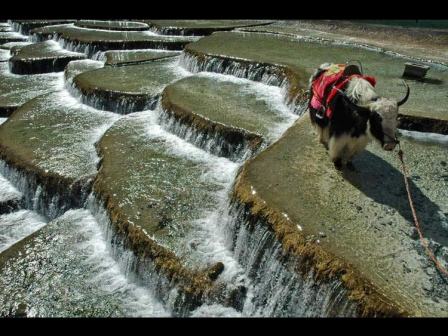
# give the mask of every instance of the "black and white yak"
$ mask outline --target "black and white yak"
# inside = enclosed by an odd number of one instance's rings
[[[337,169],[341,169],[344,165],[351,169],[354,168],[352,162],[353,157],[363,151],[369,142],[374,139],[380,143],[383,149],[389,151],[393,150],[398,142],[396,138],[398,107],[406,102],[410,94],[409,86],[405,83],[407,90],[405,97],[399,101],[379,96],[374,89],[375,81],[374,77],[363,76],[356,65],[342,65],[326,63],[321,65],[310,79],[310,95],[309,106],[311,122],[317,130],[320,142],[327,148],[330,158]],[[321,82],[320,92],[323,96],[318,96],[316,83],[325,76],[334,75],[340,71],[343,71],[335,82],[323,88]]]

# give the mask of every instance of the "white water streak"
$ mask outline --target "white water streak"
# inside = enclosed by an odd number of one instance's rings
[[[0,176],[0,203],[5,202],[9,200],[16,200],[22,198],[22,193],[15,188],[6,178],[1,175]]]
[[[46,225],[47,222],[45,218],[33,211],[27,210],[19,210],[8,214],[0,215],[0,252],[5,250],[17,242],[28,236],[36,231]]]
[[[444,146],[448,146],[448,135],[438,134],[439,133],[422,132],[412,131],[400,129],[398,131],[401,136],[405,138],[419,142],[422,142],[431,144],[435,144]]]
[[[90,266],[93,271],[90,281],[95,285],[110,293],[123,293],[123,306],[130,312],[131,316],[167,316],[169,315],[150,293],[146,288],[137,285],[129,280],[111,254],[109,243],[105,239],[99,224],[92,215],[89,210],[83,209],[77,210],[69,210],[62,216],[68,218],[73,226],[73,231],[87,238],[75,246],[77,252],[82,255],[85,263]]]

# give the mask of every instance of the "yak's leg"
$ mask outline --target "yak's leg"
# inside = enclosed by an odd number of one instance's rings
[[[328,150],[329,148],[329,143],[328,145],[329,139],[329,127],[327,127],[323,128],[316,124],[314,125],[318,135],[318,139],[321,144]]]
[[[359,137],[351,139],[353,140],[349,142],[347,153],[347,161],[346,166],[351,170],[355,170],[355,166],[354,166],[352,161],[354,156],[358,155],[361,152],[365,149],[370,139],[366,136],[364,135]]]
[[[340,170],[345,162],[346,160],[346,156],[345,154],[347,142],[347,136],[343,135],[338,137],[332,136],[329,141],[329,155],[336,169]]]
[[[326,123],[321,120],[318,120],[317,115],[316,117],[317,111],[317,110],[311,108],[309,112],[310,112],[310,116],[311,122],[316,131],[318,135],[318,140],[327,150],[329,149],[328,145],[329,137],[329,129],[328,122]]]

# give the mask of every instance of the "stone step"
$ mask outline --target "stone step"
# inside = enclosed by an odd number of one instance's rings
[[[440,29],[411,28],[411,27],[404,28],[372,24],[364,21],[360,22],[333,20],[302,20],[298,21],[290,21],[276,22],[268,26],[238,28],[238,30],[263,32],[290,36],[295,38],[299,37],[319,40],[334,41],[340,44],[355,45],[361,45],[365,47],[407,55],[419,59],[423,59],[435,61],[448,65],[446,54],[446,46],[448,42],[448,35],[446,30]]]
[[[5,175],[10,180],[22,175],[27,179],[45,191],[45,201],[54,197],[58,198],[57,208],[61,211],[73,206],[80,207],[90,187],[91,178],[96,172],[97,159],[94,144],[105,130],[117,119],[117,115],[96,110],[81,104],[66,91],[56,91],[39,96],[29,101],[16,110],[0,128],[0,156],[9,168],[9,177]],[[32,194],[27,194],[27,202],[32,204]]]
[[[63,83],[62,73],[53,73],[30,75],[18,75],[10,73],[8,62],[0,62],[0,117],[7,117],[16,109],[29,100],[35,97],[43,94],[49,92],[62,89]]]
[[[16,32],[0,32],[0,45],[5,43],[14,42],[20,42],[27,41],[28,38],[25,36]]]
[[[117,20],[113,21],[91,20],[80,20],[76,22],[75,21],[74,25],[79,27],[93,29],[115,30],[120,31],[142,31],[149,30],[148,24],[142,22],[128,21],[119,21]]]
[[[22,209],[6,214],[0,215],[0,263],[3,261],[2,254],[10,248],[24,239],[46,225],[47,223],[47,219],[35,212],[28,210]]]
[[[149,49],[144,49],[140,50],[111,50],[104,53],[105,60],[105,64],[115,66],[124,65],[135,64],[158,59],[176,56],[180,55],[179,51],[153,50]]]
[[[72,61],[65,67],[64,72],[64,77],[65,81],[71,85],[73,83],[73,79],[78,75],[82,73],[98,69],[103,67],[104,63],[100,61],[96,61],[88,59],[83,60],[73,61]]]
[[[14,50],[15,52],[19,50],[20,50],[21,47],[33,44],[33,42],[25,41],[27,42],[10,42],[0,45],[0,49],[5,50]]]
[[[440,274],[435,271],[428,272],[435,267],[425,254],[417,238],[397,157],[393,153],[382,151],[378,145],[373,144],[353,161],[356,171],[345,170],[341,173],[335,170],[323,146],[319,144],[308,117],[305,116],[286,132],[281,139],[252,160],[246,163],[237,179],[233,196],[234,202],[246,209],[245,214],[241,213],[244,225],[266,227],[289,255],[295,257],[298,273],[305,274],[312,269],[322,279],[339,279],[351,298],[359,304],[358,315],[369,315],[447,316],[447,288]],[[438,255],[448,252],[448,222],[446,164],[448,149],[442,146],[424,144],[402,139],[401,144],[405,154],[405,159],[412,176],[411,188],[425,236],[439,245]]]
[[[87,57],[81,53],[67,51],[61,48],[57,42],[53,41],[46,41],[22,47],[10,59],[10,72],[17,74],[33,74],[63,71],[65,67],[70,61],[83,59]]]
[[[147,264],[150,270],[155,267],[156,273],[165,278],[171,279],[170,288],[178,288],[179,292],[190,297],[185,303],[183,314],[196,307],[209,297],[227,286],[220,275],[223,270],[220,262],[224,262],[224,272],[230,272],[235,267],[228,262],[223,246],[217,251],[207,251],[218,243],[212,232],[214,223],[206,218],[208,213],[216,211],[223,193],[237,168],[237,165],[225,159],[214,157],[165,131],[157,123],[156,111],[145,111],[125,116],[114,124],[104,135],[98,145],[101,165],[93,187],[96,198],[103,204],[111,221],[113,230],[135,254],[141,265]],[[238,302],[233,301],[224,294],[218,301],[226,305],[238,306],[243,298],[237,295]],[[159,294],[164,302],[168,299],[164,288]],[[146,270],[147,277],[154,276],[152,271]]]
[[[152,30],[160,34],[169,35],[199,35],[197,36],[209,35],[216,31],[228,31],[240,27],[245,27],[263,25],[267,25],[272,23],[275,21],[259,20],[148,20],[144,22],[149,24]]]
[[[181,76],[176,69],[177,59],[171,59],[164,60],[156,60],[148,63],[118,67],[107,66],[103,68],[83,73],[77,76],[73,80],[73,86],[81,95],[82,101],[87,104],[96,108],[100,109],[124,114],[154,108],[157,101],[164,87]]]
[[[7,62],[11,56],[10,53],[10,51],[5,49],[0,49],[0,62]]]
[[[13,32],[14,30],[9,26],[3,26],[5,27],[0,26],[0,32]]]
[[[26,209],[9,220],[17,227],[27,225],[27,229],[43,227],[0,253],[0,299],[2,303],[0,310],[0,316],[31,317],[121,317],[125,316],[142,317],[166,316],[170,315],[153,296],[148,289],[131,281],[122,269],[120,264],[114,260],[109,250],[109,243],[104,239],[101,225],[87,209],[68,210],[69,211],[47,224]],[[31,220],[36,224],[31,226]]]
[[[58,25],[33,29],[31,33],[39,42],[51,38],[55,38],[61,41],[66,49],[73,51],[85,52],[90,58],[99,51],[130,49],[155,49],[182,50],[186,44],[198,39],[194,37],[174,36],[164,36],[156,35],[152,32],[140,31],[112,31],[82,28],[71,25]]]
[[[64,19],[57,19],[53,20],[12,20],[11,22],[14,29],[22,34],[29,35],[30,31],[30,30],[41,27],[55,25],[72,23],[76,22],[76,20]]]
[[[283,99],[280,89],[270,86],[228,76],[209,74],[187,77],[167,86],[163,92],[162,105],[164,112],[162,119],[168,129],[183,138],[190,136],[189,142],[200,140],[196,145],[216,155],[223,156],[236,160],[240,160],[244,157],[255,153],[262,147],[271,144],[288,127],[295,117],[283,103]]]

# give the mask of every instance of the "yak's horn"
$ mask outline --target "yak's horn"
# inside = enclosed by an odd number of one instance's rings
[[[408,99],[410,94],[410,89],[406,82],[404,80],[403,82],[407,89],[405,97],[401,100],[397,102],[397,105],[400,106],[404,104]]]

